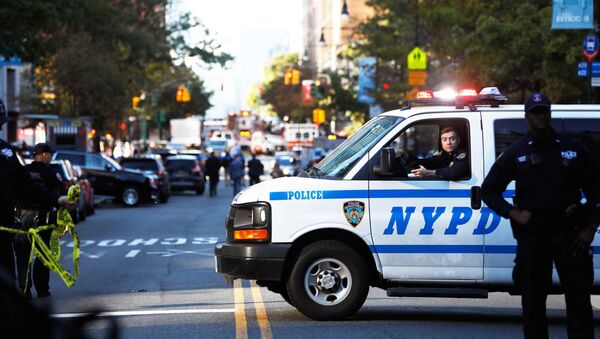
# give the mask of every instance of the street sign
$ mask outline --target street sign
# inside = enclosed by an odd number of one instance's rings
[[[579,77],[587,77],[587,67],[588,67],[586,62],[579,62],[578,65],[578,71],[577,73]]]
[[[591,86],[594,87],[600,87],[600,77],[592,77],[591,80]]]
[[[409,71],[412,70],[426,70],[427,66],[427,58],[425,52],[421,49],[418,47],[416,47],[408,54],[407,59],[407,67]]]
[[[572,0],[568,1],[562,1],[552,1],[553,5],[552,22],[552,29],[590,29],[594,28],[593,24],[594,14],[594,0],[580,0],[576,1]]]
[[[583,53],[584,55],[588,60],[590,62],[595,58],[598,53],[599,44],[598,37],[594,34],[587,34],[584,39],[583,44]]]
[[[592,62],[591,65],[591,76],[594,77],[600,77],[600,62]]]
[[[426,83],[427,76],[427,72],[425,71],[413,70],[409,70],[408,73],[408,83],[413,86],[424,86]]]

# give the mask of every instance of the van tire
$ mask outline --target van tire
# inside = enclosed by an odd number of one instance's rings
[[[341,242],[333,240],[322,240],[309,245],[301,251],[287,282],[287,290],[291,303],[304,315],[315,320],[339,320],[344,319],[357,311],[363,304],[369,291],[368,268],[362,257],[351,247]]]

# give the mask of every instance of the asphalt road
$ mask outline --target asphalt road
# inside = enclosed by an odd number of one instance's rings
[[[382,290],[372,289],[364,307],[349,320],[336,322],[316,322],[304,317],[279,296],[255,285],[250,281],[237,281],[234,288],[228,287],[214,269],[213,249],[216,242],[224,238],[224,220],[233,192],[221,182],[218,198],[182,193],[174,195],[168,203],[127,208],[109,204],[102,205],[93,216],[77,227],[82,242],[79,281],[68,289],[54,273],[51,279],[51,298],[32,300],[35,304],[50,308],[54,317],[66,320],[76,318],[82,311],[99,310],[106,312],[86,329],[91,337],[102,338],[107,334],[108,320],[116,320],[121,338],[271,338],[341,337],[346,338],[516,338],[521,337],[520,298],[503,293],[494,293],[486,300],[456,299],[388,298]],[[551,336],[556,339],[566,337],[565,310],[563,296],[551,296],[548,301]],[[62,263],[72,268],[70,240],[65,236]],[[600,308],[596,307],[596,335],[600,337]],[[600,297],[594,296],[593,303],[600,307]]]

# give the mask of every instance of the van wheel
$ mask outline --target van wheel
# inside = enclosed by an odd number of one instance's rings
[[[302,250],[287,282],[287,290],[292,304],[304,315],[315,320],[338,320],[343,319],[354,313],[363,305],[369,291],[368,269],[364,260],[356,251],[347,245],[338,241],[325,240],[313,243]]]
[[[132,186],[128,186],[123,189],[123,190],[121,194],[121,200],[124,206],[134,206],[138,204],[140,199],[139,195],[139,191],[136,187]]]

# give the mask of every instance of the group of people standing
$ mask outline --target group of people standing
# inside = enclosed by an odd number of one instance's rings
[[[209,196],[214,198],[217,194],[217,189],[220,178],[220,170],[222,166],[225,173],[225,181],[227,182],[231,181],[234,196],[241,191],[242,183],[246,173],[245,168],[246,168],[244,156],[241,152],[234,152],[232,156],[227,156],[221,159],[216,156],[215,152],[211,152],[209,157],[206,161],[206,173],[209,178]],[[247,167],[251,186],[260,182],[260,176],[264,171],[264,167],[261,161],[256,158],[256,155],[252,154],[252,159],[248,161]]]
[[[72,207],[68,201],[61,176],[50,167],[53,152],[47,143],[41,143],[34,146],[33,151],[34,158],[32,163],[22,166],[11,146],[3,140],[0,139],[0,207],[0,226],[10,229],[26,230],[53,223],[56,219],[55,210],[60,207]],[[6,231],[0,231],[0,270],[11,285],[18,280],[18,286],[26,299],[31,299],[31,273],[29,275],[31,243],[27,236],[21,235],[16,236]],[[38,297],[50,297],[49,284],[49,269],[36,257],[33,267],[33,281]],[[8,119],[6,108],[0,99],[0,131]],[[44,242],[49,243],[52,230],[40,231],[40,235]]]

